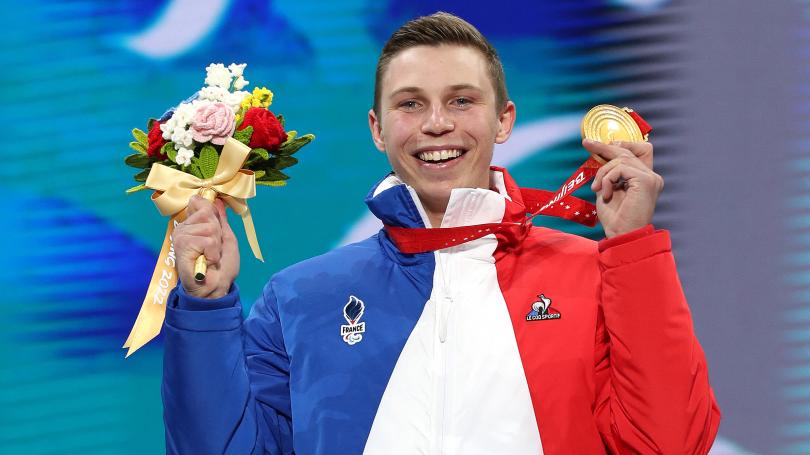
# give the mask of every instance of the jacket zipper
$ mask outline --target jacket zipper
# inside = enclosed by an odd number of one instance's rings
[[[441,293],[435,301],[436,309],[436,326],[434,342],[435,365],[434,402],[433,442],[430,454],[444,454],[444,441],[447,401],[447,357],[449,346],[447,346],[449,318],[452,311],[453,299],[450,290],[449,261],[450,259],[448,253],[437,252],[436,262],[439,270],[442,285]]]

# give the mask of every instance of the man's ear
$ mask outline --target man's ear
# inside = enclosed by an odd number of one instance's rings
[[[385,152],[385,146],[384,139],[382,133],[382,127],[381,123],[373,109],[369,109],[368,116],[369,126],[374,144],[380,152]]]
[[[516,118],[516,107],[513,101],[508,101],[498,117],[499,127],[495,140],[495,143],[503,143],[510,137]]]

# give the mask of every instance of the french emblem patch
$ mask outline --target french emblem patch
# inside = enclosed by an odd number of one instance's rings
[[[551,307],[552,300],[541,293],[536,297],[539,299],[532,303],[531,307],[531,311],[527,314],[526,319],[528,321],[533,321],[555,319],[560,319],[561,315],[559,311]]]
[[[365,307],[364,302],[355,296],[351,295],[348,302],[343,309],[343,315],[348,325],[340,325],[340,335],[347,344],[353,345],[359,342],[363,339],[363,334],[365,331],[365,322],[358,322],[364,313]]]

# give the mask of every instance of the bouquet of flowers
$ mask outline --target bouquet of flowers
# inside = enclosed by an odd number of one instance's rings
[[[134,177],[139,184],[127,190],[130,194],[147,188],[155,190],[152,199],[162,214],[170,217],[162,249],[141,310],[124,347],[129,349],[127,357],[158,334],[164,318],[166,297],[177,281],[171,237],[175,225],[185,220],[185,209],[191,196],[198,193],[212,202],[217,196],[242,217],[249,243],[256,258],[262,258],[246,199],[255,196],[255,185],[284,186],[289,177],[282,171],[299,162],[292,155],[315,138],[312,134],[298,136],[296,131],[284,131],[284,117],[268,110],[273,100],[273,93],[265,87],[243,90],[249,83],[244,77],[245,64],[211,64],[206,69],[205,86],[189,98],[165,113],[158,119],[149,119],[146,132],[136,128],[132,132],[135,139],[128,145],[137,152],[125,157],[125,163],[139,170]],[[204,279],[206,262],[202,255],[195,266],[196,278]]]
[[[285,132],[283,115],[275,115],[268,109],[273,100],[273,93],[265,87],[255,88],[250,92],[241,90],[250,83],[242,75],[247,64],[232,64],[226,67],[222,64],[212,64],[207,67],[206,86],[176,107],[170,109],[158,119],[149,119],[146,132],[136,128],[132,132],[135,139],[129,146],[137,152],[126,157],[125,164],[141,170],[134,177],[137,182],[145,182],[153,165],[157,163],[206,179],[213,177],[223,146],[230,137],[250,147],[250,154],[243,167],[254,172],[255,184],[281,187],[289,177],[282,170],[299,162],[292,155],[314,138],[311,133],[298,137],[296,131]],[[128,189],[128,194],[146,188],[143,183]]]

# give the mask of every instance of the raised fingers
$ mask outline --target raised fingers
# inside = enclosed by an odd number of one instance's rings
[[[612,167],[600,176],[599,185],[601,189],[601,196],[604,202],[610,201],[615,190],[622,188],[629,191],[633,188],[640,189],[646,193],[654,194],[658,195],[663,188],[663,178],[647,168],[640,165],[633,166],[623,163]]]
[[[648,142],[617,141],[611,142],[611,144],[628,150],[632,152],[634,156],[638,158],[644,165],[650,169],[653,169],[654,146]]]
[[[582,144],[585,149],[590,153],[599,157],[606,161],[609,161],[622,155],[633,156],[633,154],[630,150],[617,146],[587,139],[583,139]]]
[[[601,196],[604,202],[609,202],[611,199],[615,190],[620,188],[624,189],[631,184],[632,180],[640,177],[644,174],[643,170],[634,167],[626,166],[615,166],[607,172],[603,174],[599,181],[601,190]]]
[[[653,161],[653,147],[651,143],[643,142],[615,141],[609,144],[584,139],[582,142],[584,148],[589,152],[599,157],[608,162],[618,157],[623,156],[634,157],[638,159],[647,167],[652,169]]]
[[[651,171],[642,163],[636,158],[627,154],[623,155],[613,159],[599,169],[594,177],[594,180],[591,186],[591,189],[596,192],[600,191],[602,189],[604,176],[615,168],[621,166],[625,166],[632,167],[646,171]]]

